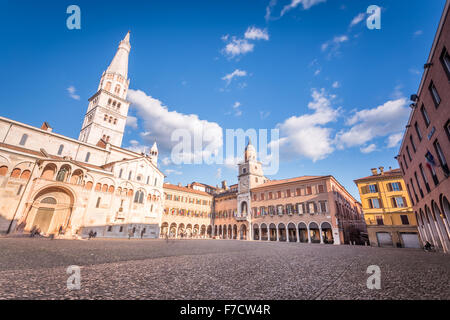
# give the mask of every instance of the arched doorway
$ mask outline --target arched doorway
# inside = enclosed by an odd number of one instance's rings
[[[275,224],[271,223],[269,226],[269,231],[270,241],[276,241],[277,239],[277,229]]]
[[[320,237],[319,228],[317,224],[318,223],[312,222],[309,225],[309,229],[311,241],[311,243],[320,243]]]
[[[437,230],[436,226],[436,222],[431,211],[427,205],[425,205],[425,213],[430,231],[432,237],[434,241],[433,245],[437,248],[443,249],[442,243]]]
[[[242,224],[240,228],[240,240],[247,240],[247,230],[246,225]]]
[[[229,224],[227,229],[228,233],[228,239],[233,239],[232,230],[232,226],[230,225]]]
[[[223,235],[222,233],[222,238],[225,239],[227,238],[227,227],[225,224],[222,229]]]
[[[233,225],[233,239],[237,239],[237,225]]]
[[[327,222],[323,222],[321,225],[322,234],[323,242],[326,244],[333,244],[334,242],[331,224]]]
[[[253,227],[253,240],[260,240],[259,228],[257,224],[254,224]]]
[[[438,233],[440,234],[441,240],[445,251],[447,252],[449,249],[450,245],[450,241],[448,233],[444,224],[443,217],[439,208],[436,202],[432,201],[432,206],[433,216],[435,219]]]
[[[181,223],[178,227],[178,231],[177,234],[179,238],[183,238],[185,235],[185,228],[184,224]]]
[[[188,238],[192,238],[192,226],[193,225],[189,224],[186,227],[186,237]]]
[[[200,228],[198,224],[196,224],[195,226],[194,224],[192,235],[192,237],[197,238],[198,238],[199,234],[199,228]]]
[[[268,240],[268,231],[267,226],[264,222],[262,225],[261,223],[261,240],[266,241]]]
[[[297,234],[295,224],[291,223],[289,223],[288,226],[288,232],[289,242],[297,242]]]
[[[177,233],[177,225],[176,223],[172,223],[170,226],[170,231],[169,236],[173,238],[176,237]]]
[[[200,231],[200,236],[201,238],[205,238],[206,236],[207,229],[205,225],[202,225]]]
[[[283,223],[279,223],[278,228],[278,236],[279,241],[285,242],[287,238],[286,235],[286,229],[284,224]]]
[[[298,228],[299,238],[300,242],[304,243],[308,243],[308,238],[307,227],[305,223],[304,222],[300,222],[298,226]]]
[[[161,238],[166,237],[167,234],[168,236],[168,224],[169,223],[165,222],[161,224],[161,228],[160,235]]]
[[[36,228],[41,234],[48,235],[58,233],[60,228],[65,232],[67,228],[71,229],[70,220],[74,204],[74,197],[71,191],[60,187],[50,187],[40,191],[37,195],[36,195],[26,218],[26,225],[25,230],[29,231]]]
[[[223,238],[223,232],[221,224],[218,229],[219,230],[218,234],[219,238]]]
[[[210,238],[212,237],[212,227],[210,224],[207,228],[207,237]]]

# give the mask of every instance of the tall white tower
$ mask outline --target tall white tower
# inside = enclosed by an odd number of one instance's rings
[[[130,42],[130,32],[128,32],[124,39],[120,43],[117,51],[112,61],[107,70],[103,72],[97,91],[89,100],[89,104],[78,140],[96,145],[101,139],[115,146],[121,146],[127,118],[128,110],[130,103],[126,99],[130,81],[127,76],[128,72],[128,60],[131,47]]]

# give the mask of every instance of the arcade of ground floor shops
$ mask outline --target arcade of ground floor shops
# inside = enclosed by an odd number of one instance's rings
[[[268,223],[254,224],[252,229],[248,230],[247,224],[231,224],[207,225],[176,223],[162,222],[161,227],[160,238],[197,239],[209,239],[213,238],[218,239],[244,240],[267,241],[290,242],[332,244],[340,244],[339,232],[335,227],[334,230],[329,222],[321,222],[323,223],[311,222],[307,223],[301,222],[297,224],[291,223],[286,224],[282,223]]]

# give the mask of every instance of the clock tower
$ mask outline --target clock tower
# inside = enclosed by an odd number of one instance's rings
[[[238,218],[250,221],[251,219],[251,189],[267,181],[267,178],[263,175],[262,164],[257,159],[257,155],[256,150],[250,139],[244,153],[244,161],[238,165],[239,169],[238,182],[239,180],[238,189],[238,194],[237,198],[238,204]]]

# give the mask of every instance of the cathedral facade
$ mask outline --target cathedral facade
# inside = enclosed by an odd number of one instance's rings
[[[164,174],[157,168],[158,152],[155,142],[149,154],[141,154],[121,148],[129,104],[126,98],[129,85],[128,72],[128,56],[131,48],[129,32],[121,42],[112,62],[102,76],[97,91],[90,99],[78,140],[55,134],[47,123],[38,128],[0,117],[0,233],[39,231],[43,235],[57,235],[69,237],[85,237],[91,230],[99,236],[110,237],[134,237],[153,238],[158,237],[163,200]]]
[[[54,133],[48,122],[37,128],[0,116],[0,233],[27,233],[36,231],[43,235],[70,238],[82,238],[93,232],[99,237],[162,238],[209,238],[337,244],[358,242],[365,230],[361,206],[333,176],[306,176],[282,180],[270,180],[265,176],[255,148],[250,140],[245,150],[244,159],[238,167],[238,184],[228,187],[225,182],[218,188],[196,182],[186,186],[164,183],[165,176],[158,168],[158,150],[156,141],[148,154],[134,152],[121,147],[130,103],[126,99],[130,81],[128,77],[128,59],[131,47],[129,32],[120,43],[112,62],[102,75],[96,93],[90,98],[78,140]]]

